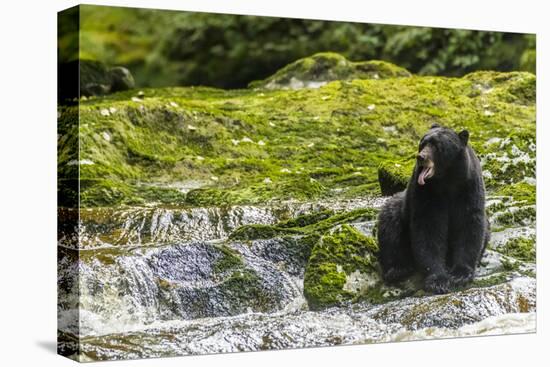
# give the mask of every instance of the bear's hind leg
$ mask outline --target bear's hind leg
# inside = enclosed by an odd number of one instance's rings
[[[382,276],[385,282],[391,284],[399,281],[411,275],[415,271],[414,267],[413,258],[407,233],[407,227],[404,222],[402,216],[402,207],[404,203],[404,193],[399,193],[388,200],[380,212],[378,219],[378,228],[379,258],[382,270]]]
[[[473,280],[476,268],[485,249],[490,237],[488,223],[485,217],[484,210],[472,210],[462,215],[457,215],[456,224],[450,239],[450,243],[452,254],[450,269],[452,280],[454,286],[463,286],[469,283]]]

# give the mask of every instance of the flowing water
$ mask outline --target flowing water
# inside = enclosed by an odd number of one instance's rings
[[[243,242],[228,240],[229,233],[243,224],[270,224],[302,214],[327,208],[341,210],[380,205],[382,200],[363,200],[301,204],[290,203],[274,206],[238,206],[227,208],[170,209],[166,208],[82,209],[77,227],[79,238],[69,235],[75,228],[70,226],[60,233],[58,250],[59,258],[59,351],[81,361],[166,356],[397,341],[447,337],[502,334],[535,331],[535,278],[524,274],[534,274],[534,264],[526,263],[505,273],[500,253],[488,250],[477,276],[482,279],[504,273],[501,283],[483,287],[474,287],[447,295],[408,297],[381,304],[358,303],[319,311],[310,311],[303,295],[303,277],[307,259],[300,255],[297,241],[287,237]],[[497,241],[528,231],[529,225],[497,235]],[[372,222],[353,223],[360,230],[371,236]]]

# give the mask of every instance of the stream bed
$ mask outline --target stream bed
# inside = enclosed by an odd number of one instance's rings
[[[328,209],[343,212],[365,207],[379,208],[384,199],[356,199],[347,201],[306,203],[286,203],[270,206],[237,206],[226,208],[171,209],[167,208],[81,209],[77,227],[60,232],[58,247],[59,266],[58,349],[63,354],[80,361],[121,359],[354,344],[536,332],[536,271],[534,263],[510,258],[498,251],[498,247],[514,236],[534,235],[534,223],[519,224],[497,232],[478,269],[475,283],[468,287],[445,295],[429,295],[418,292],[400,295],[398,289],[382,288],[387,299],[382,302],[357,301],[313,311],[304,295],[304,274],[308,261],[298,236],[277,236],[248,240],[233,239],[230,234],[241,226],[253,224],[269,225],[310,213]],[[348,223],[366,236],[372,236],[374,221],[357,218]],[[71,236],[71,230],[76,230],[79,236]]]

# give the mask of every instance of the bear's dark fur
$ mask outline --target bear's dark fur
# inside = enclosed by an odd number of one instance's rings
[[[406,190],[395,195],[386,202],[378,216],[378,238],[380,250],[379,257],[384,280],[388,283],[399,281],[418,270],[425,275],[424,289],[433,293],[447,293],[451,287],[464,285],[473,279],[476,266],[481,257],[489,239],[489,226],[485,212],[485,190],[480,163],[473,150],[468,144],[469,133],[465,130],[458,134],[450,129],[433,125],[420,142],[416,165]]]

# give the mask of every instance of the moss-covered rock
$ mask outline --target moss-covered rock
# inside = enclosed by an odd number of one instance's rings
[[[383,196],[390,196],[398,192],[402,191],[406,188],[412,174],[413,169],[415,162],[413,158],[408,160],[382,162],[378,168],[378,180],[380,185],[380,189]]]
[[[147,205],[217,206],[239,204],[257,204],[280,200],[308,201],[323,198],[341,199],[380,194],[378,179],[379,168],[402,185],[412,170],[397,176],[382,162],[404,162],[415,152],[420,136],[435,122],[456,129],[468,128],[471,134],[471,143],[481,159],[487,186],[490,192],[523,181],[533,184],[535,179],[535,133],[534,76],[529,73],[477,72],[463,78],[419,77],[333,81],[317,89],[283,90],[221,90],[203,87],[144,89],[142,94],[128,91],[81,101],[79,106],[62,108],[60,121],[59,156],[59,172],[77,173],[85,184],[80,193],[82,206]],[[186,193],[173,188],[176,183],[189,179],[200,182],[200,186]],[[75,127],[69,117],[80,111],[80,124]],[[74,140],[79,138],[80,158],[74,157]]]
[[[330,81],[339,80],[364,79],[373,79],[403,77],[412,76],[407,70],[387,62],[375,60],[371,61],[353,62],[340,55],[335,53],[326,52],[316,54],[296,61],[286,66],[273,75],[263,80],[250,83],[249,87],[254,88],[279,89],[317,88]]]
[[[309,235],[313,234],[320,235],[339,225],[373,220],[376,216],[376,210],[369,208],[363,208],[348,211],[334,212],[330,210],[323,210],[298,216],[294,218],[271,225],[253,224],[245,225],[238,228],[229,235],[229,238],[233,240],[243,240],[247,241],[251,240],[266,239],[291,235]]]
[[[339,304],[351,300],[359,294],[367,292],[369,288],[373,287],[379,282],[378,267],[376,256],[378,249],[375,239],[366,236],[350,225],[344,224],[336,229],[333,233],[324,235],[313,248],[306,269],[304,279],[304,294],[311,309],[319,309]]]
[[[502,246],[496,249],[500,252],[504,254],[515,258],[523,261],[534,262],[536,258],[535,239],[534,237],[516,237],[510,239]]]

